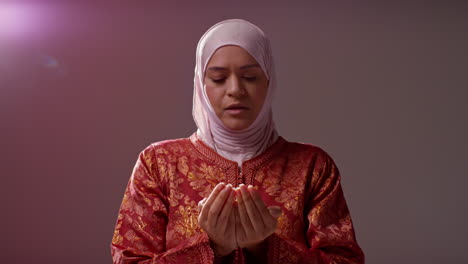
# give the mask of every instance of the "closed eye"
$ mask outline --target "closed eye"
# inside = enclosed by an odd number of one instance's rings
[[[226,78],[223,78],[219,79],[210,79],[215,83],[222,83],[224,82]],[[253,76],[255,77],[242,77],[245,79],[250,82],[257,80],[257,77]]]
[[[220,83],[224,82],[225,78],[221,78],[223,79],[212,79],[212,81],[216,83]]]

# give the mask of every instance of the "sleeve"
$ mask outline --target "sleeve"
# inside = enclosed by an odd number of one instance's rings
[[[209,237],[203,232],[186,239],[176,247],[166,250],[166,228],[168,220],[168,200],[166,194],[167,179],[161,179],[156,160],[163,157],[155,157],[155,146],[151,145],[140,153],[137,160],[126,188],[119,212],[111,244],[111,254],[114,264],[124,264],[137,263],[141,264],[160,263],[213,263],[214,255],[209,243]]]
[[[340,181],[340,174],[336,165],[332,159],[327,153],[323,152],[323,155],[319,155],[316,161],[313,165],[312,176],[307,186],[304,204],[305,214],[306,217],[305,222],[307,227],[305,235],[308,245],[303,244],[282,236],[275,233],[266,240],[270,247],[269,263],[295,263],[332,264],[364,264],[364,254],[357,242],[350,213],[346,203]]]

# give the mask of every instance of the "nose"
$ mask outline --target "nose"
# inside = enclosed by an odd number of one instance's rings
[[[227,94],[230,96],[239,97],[245,94],[245,87],[244,89],[243,84],[239,79],[239,77],[235,76],[231,78],[229,79],[231,79],[228,85]]]

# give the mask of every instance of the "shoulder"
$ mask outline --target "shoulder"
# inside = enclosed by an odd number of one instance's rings
[[[316,176],[312,182],[316,181],[320,179],[326,180],[329,179],[340,179],[340,172],[335,161],[329,153],[321,147],[310,143],[298,142],[288,142],[289,149],[295,149],[291,153],[296,153],[301,152],[303,158],[306,162],[313,173],[311,175]],[[301,155],[296,155],[301,159]]]
[[[316,159],[328,160],[332,160],[331,155],[321,147],[310,143],[300,142],[293,142],[287,141],[286,148],[286,152],[292,155],[310,156],[311,158]]]
[[[153,147],[155,149],[173,149],[175,148],[188,146],[190,143],[190,139],[188,137],[182,138],[168,139],[151,143],[149,147]]]
[[[287,146],[285,151],[288,159],[293,160],[297,159],[301,160],[315,171],[319,172],[338,169],[337,165],[335,161],[329,153],[323,148],[317,145],[309,143],[301,142],[287,142]]]
[[[164,139],[166,140],[156,141],[151,143],[141,150],[140,154],[147,155],[157,156],[158,155],[165,155],[185,153],[190,146],[190,140],[187,136],[186,138]]]

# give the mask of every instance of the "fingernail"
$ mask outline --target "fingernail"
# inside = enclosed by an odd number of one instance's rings
[[[279,218],[277,217],[281,216],[281,212],[278,212],[274,211],[273,213],[272,211],[272,216],[276,218]]]
[[[273,217],[278,218],[280,215],[281,217],[282,211],[282,210],[278,208],[268,208],[270,213]]]

